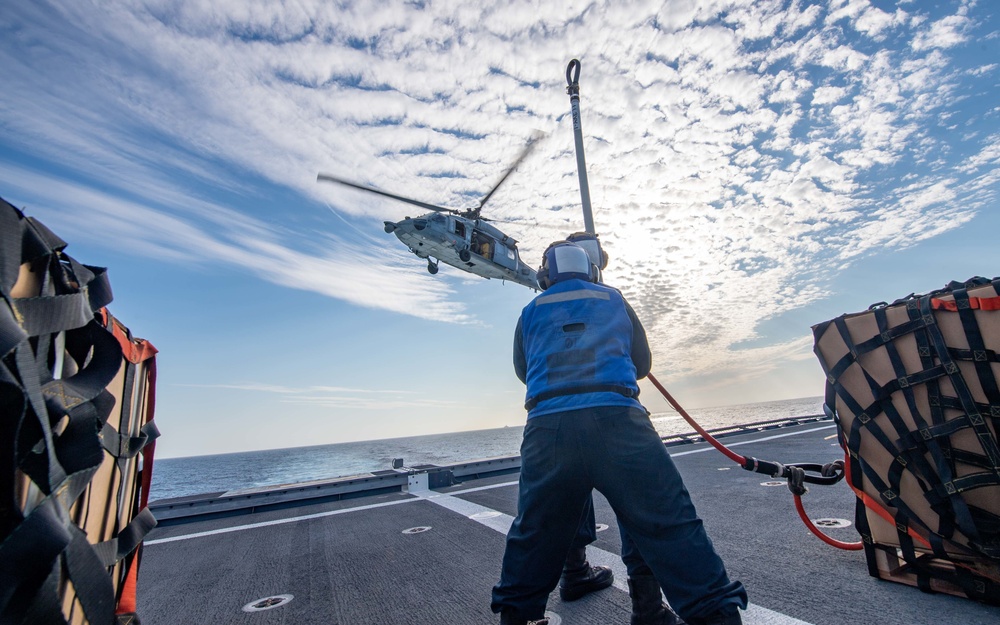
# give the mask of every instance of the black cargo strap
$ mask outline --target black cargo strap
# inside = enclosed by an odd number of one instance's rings
[[[130,523],[120,530],[115,538],[93,545],[93,548],[105,567],[110,567],[118,563],[134,551],[142,541],[145,536],[156,524],[155,518],[147,507],[134,517]]]
[[[820,357],[827,374],[827,410],[833,412],[838,398],[855,417],[847,429],[835,414],[846,443],[853,481],[860,489],[865,478],[880,492],[883,503],[895,509],[897,530],[905,560],[911,564],[918,559],[907,531],[911,523],[923,527],[937,557],[946,557],[943,541],[960,529],[976,552],[994,558],[1000,557],[1000,518],[968,503],[962,494],[979,487],[1000,485],[1000,448],[987,420],[992,420],[994,429],[1000,427],[1000,390],[990,364],[999,361],[996,353],[986,349],[967,289],[991,284],[1000,295],[1000,280],[974,279],[965,284],[952,283],[946,289],[922,296],[910,296],[893,304],[904,304],[910,320],[890,329],[884,307],[872,307],[880,334],[855,344],[842,317],[815,327],[817,356],[819,339],[833,323],[849,352],[830,366]],[[953,294],[969,349],[955,349],[945,344],[931,301],[942,294]],[[900,498],[900,480],[908,471],[923,485],[924,497],[939,516],[939,527],[928,527]],[[894,458],[884,479],[858,455],[863,431],[868,434]],[[881,386],[859,363],[861,356],[883,348],[891,363],[896,378]],[[863,407],[841,383],[840,376],[857,363],[875,401]],[[893,341],[908,334],[915,339],[922,370],[908,373]],[[988,403],[976,403],[957,363],[963,361],[972,363]],[[952,449],[951,436],[971,429],[980,444],[977,452]],[[893,401],[894,394],[904,400],[917,428],[905,424]],[[926,388],[931,414],[918,410],[914,388]],[[982,470],[959,476],[956,472],[956,461]],[[887,433],[874,420],[883,413],[892,431]],[[940,381],[947,380],[954,394],[945,396]],[[945,408],[965,414],[945,420]],[[925,574],[919,585],[930,587]]]
[[[119,433],[117,429],[109,423],[105,423],[100,433],[100,439],[105,450],[115,458],[124,459],[134,458],[148,445],[161,435],[155,422],[149,422],[142,427],[138,436],[126,436]]]
[[[23,331],[32,336],[39,336],[82,327],[94,318],[89,283],[76,293],[39,297],[11,299],[11,304],[15,314],[22,323]],[[100,288],[93,299],[99,302],[105,299],[105,293],[111,293]],[[104,307],[107,301],[96,308]]]
[[[33,625],[67,623],[62,611],[61,591],[70,581],[88,623],[112,623],[115,610],[115,590],[106,566],[131,553],[154,521],[150,513],[140,514],[111,541],[95,548],[73,520],[70,509],[90,484],[106,455],[99,435],[115,407],[115,399],[106,389],[121,368],[123,350],[117,339],[94,318],[94,312],[112,300],[106,270],[80,264],[62,252],[66,244],[43,225],[0,199],[0,398],[5,412],[0,424],[0,590],[0,622]],[[26,262],[40,280],[41,295],[16,299],[10,291]],[[31,480],[24,511],[15,493],[17,469]],[[118,442],[120,451],[133,456],[144,441],[131,438]],[[65,353],[66,376],[54,377],[55,354]],[[155,437],[155,425],[136,438],[150,440]]]
[[[545,390],[534,397],[529,398],[524,405],[525,409],[530,411],[541,402],[557,397],[580,394],[603,392],[614,392],[629,398],[633,398],[638,397],[639,391],[623,385],[605,384],[595,384]]]

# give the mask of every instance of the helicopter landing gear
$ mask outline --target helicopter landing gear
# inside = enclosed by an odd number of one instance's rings
[[[433,262],[428,258],[428,264],[427,269],[429,273],[433,275],[438,273],[439,268],[437,263]]]
[[[459,257],[462,262],[468,262],[471,258],[471,252],[467,249],[463,249],[459,251]]]

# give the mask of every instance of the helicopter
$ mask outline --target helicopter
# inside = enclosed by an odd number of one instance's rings
[[[538,291],[536,271],[520,259],[516,240],[492,224],[491,220],[481,215],[482,208],[499,187],[524,159],[537,141],[537,137],[532,140],[510,168],[475,207],[463,210],[452,209],[427,203],[326,174],[318,174],[317,181],[335,183],[390,198],[433,211],[416,217],[406,217],[399,222],[384,221],[384,232],[393,234],[417,256],[428,261],[427,269],[430,274],[437,274],[440,262],[487,279],[498,279],[516,283]]]

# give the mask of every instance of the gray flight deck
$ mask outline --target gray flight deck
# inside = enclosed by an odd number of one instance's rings
[[[506,529],[517,510],[517,458],[463,465],[446,479],[439,473],[409,475],[399,471],[306,486],[160,502],[151,506],[162,522],[146,539],[138,590],[139,612],[143,625],[173,625],[197,623],[367,625],[469,625],[499,622],[489,609],[491,588],[498,579]],[[915,588],[869,577],[863,551],[840,551],[813,537],[798,518],[790,491],[764,475],[746,472],[703,442],[669,447],[731,577],[746,584],[752,605],[744,615],[746,625],[848,625],[871,624],[930,625],[996,625],[1000,620],[1000,608],[945,594],[926,594]],[[630,611],[615,516],[604,498],[595,494],[597,523],[607,526],[588,550],[591,562],[615,567],[616,586],[567,604],[554,591],[548,605],[552,625],[628,624]],[[816,422],[725,437],[722,441],[741,454],[782,462],[830,462],[842,456],[830,421]],[[839,541],[858,541],[854,520],[854,495],[844,483],[812,487],[802,500],[812,519],[849,519],[851,527],[824,530]]]

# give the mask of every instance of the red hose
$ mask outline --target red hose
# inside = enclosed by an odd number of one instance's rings
[[[745,466],[746,458],[734,452],[721,443],[699,425],[676,401],[650,372],[646,377],[660,392],[672,407],[708,442],[719,451],[741,466]],[[810,531],[829,545],[845,550],[859,550],[863,548],[863,542],[847,543],[831,538],[820,531],[807,516],[802,505],[800,495],[794,495],[796,509],[800,517]]]
[[[697,423],[676,401],[650,372],[647,377],[660,392],[672,407],[707,441],[719,451],[738,464],[743,466],[747,460],[744,457],[732,451],[720,443]]]
[[[796,509],[803,522],[812,533],[823,541],[832,546],[844,550],[860,550],[864,547],[863,542],[849,543],[840,541],[830,537],[819,530],[805,512],[800,495],[793,495]]]

